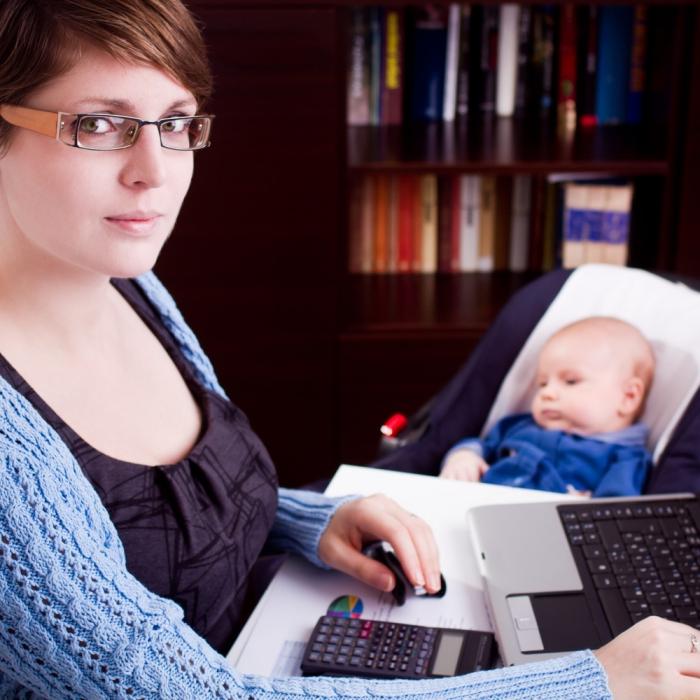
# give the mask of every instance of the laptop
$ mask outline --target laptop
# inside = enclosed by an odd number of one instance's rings
[[[655,614],[700,628],[700,500],[693,493],[660,496],[478,506],[469,512],[470,530],[485,585],[486,600],[504,664],[508,665],[550,658],[583,648],[598,648],[645,616]]]

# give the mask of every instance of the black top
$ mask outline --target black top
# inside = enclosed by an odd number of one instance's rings
[[[274,518],[277,502],[277,479],[271,459],[242,412],[224,398],[201,387],[177,345],[138,286],[131,281],[115,280],[114,284],[165,347],[197,401],[203,416],[203,432],[187,457],[175,464],[151,467],[127,462],[104,455],[86,442],[66,425],[0,354],[0,374],[19,392],[26,397],[68,446],[103,502],[124,546],[127,569],[151,591],[176,602],[183,608],[185,620],[217,650],[226,653],[240,629],[243,603],[246,593],[248,576],[263,547]]]

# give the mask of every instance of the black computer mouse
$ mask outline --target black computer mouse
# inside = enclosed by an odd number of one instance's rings
[[[389,543],[384,541],[375,541],[366,545],[363,549],[364,554],[388,567],[394,573],[396,581],[396,585],[392,591],[392,594],[398,605],[403,605],[409,591],[418,596],[423,597],[439,598],[444,596],[446,592],[446,582],[442,574],[440,575],[441,581],[441,587],[436,593],[429,593],[422,587],[414,587],[404,572],[402,567],[393,549]]]

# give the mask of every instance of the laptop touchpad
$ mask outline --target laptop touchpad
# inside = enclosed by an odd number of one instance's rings
[[[539,594],[530,596],[530,598],[545,652],[566,652],[589,648],[595,649],[603,643],[594,625],[590,611],[583,593],[564,593],[560,594]]]

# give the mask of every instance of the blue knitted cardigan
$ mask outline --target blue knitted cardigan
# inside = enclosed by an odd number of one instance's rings
[[[591,652],[580,652],[550,661],[460,677],[425,681],[377,681],[331,678],[269,678],[239,674],[184,623],[182,611],[176,604],[152,594],[127,572],[122,545],[105,509],[65,444],[22,395],[0,379],[0,645],[0,697],[45,698],[52,700],[83,698],[163,699],[254,698],[454,698],[573,700],[611,698],[603,670]],[[339,502],[318,495],[280,489],[279,510],[272,535],[291,549],[320,565],[316,553],[318,540]],[[160,313],[203,385],[223,395],[210,364],[170,297],[151,272],[137,280]]]

